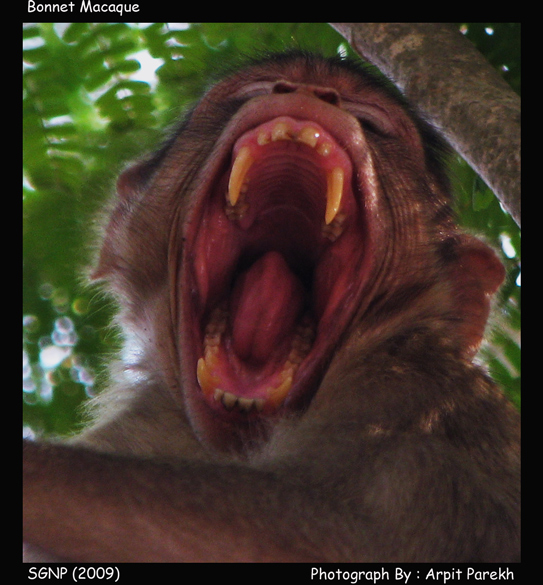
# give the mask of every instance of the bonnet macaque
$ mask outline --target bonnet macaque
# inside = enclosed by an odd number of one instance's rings
[[[492,297],[504,279],[504,268],[490,247],[459,229],[454,220],[439,139],[392,90],[352,61],[293,52],[259,59],[209,89],[160,152],[126,170],[118,180],[116,197],[93,278],[102,281],[118,299],[126,343],[122,367],[116,366],[117,382],[98,397],[93,421],[80,436],[63,443],[28,442],[24,448],[24,539],[28,560],[52,558],[87,562],[156,561],[508,562],[520,559],[519,416],[488,376],[473,360],[484,334]]]

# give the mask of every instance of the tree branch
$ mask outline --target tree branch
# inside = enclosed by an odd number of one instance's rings
[[[396,83],[406,96],[483,178],[520,227],[520,99],[475,47],[452,25],[445,23],[330,23],[363,58],[371,62]]]

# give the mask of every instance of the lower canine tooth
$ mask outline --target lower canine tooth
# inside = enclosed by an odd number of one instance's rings
[[[327,225],[333,221],[337,214],[341,204],[341,200],[343,191],[344,173],[343,169],[341,167],[337,167],[328,172],[327,177],[327,185],[325,221]]]
[[[209,395],[214,389],[217,386],[218,380],[210,371],[209,367],[204,358],[200,358],[197,363],[197,379],[200,386],[204,394]]]
[[[282,381],[280,385],[275,388],[270,388],[270,393],[268,399],[268,403],[272,404],[275,407],[279,407],[283,402],[286,396],[292,385],[293,376],[289,376]]]

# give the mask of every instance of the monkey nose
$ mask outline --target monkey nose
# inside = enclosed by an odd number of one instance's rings
[[[324,87],[320,86],[300,83],[296,83],[288,81],[280,80],[273,85],[272,93],[276,94],[301,93],[315,97],[325,102],[339,107],[341,104],[341,99],[338,92],[333,88]]]

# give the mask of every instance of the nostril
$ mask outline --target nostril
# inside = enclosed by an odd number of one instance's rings
[[[340,98],[338,94],[334,89],[322,88],[317,87],[313,89],[313,93],[320,99],[325,102],[336,106],[340,104]]]
[[[302,84],[298,84],[282,80],[275,83],[272,92],[276,94],[282,94],[295,93],[297,92],[312,95],[325,102],[334,105],[339,106],[341,101],[338,93],[335,89],[317,86]]]
[[[297,91],[298,87],[297,85],[284,81],[278,81],[274,86],[272,92],[278,94],[293,93]]]

